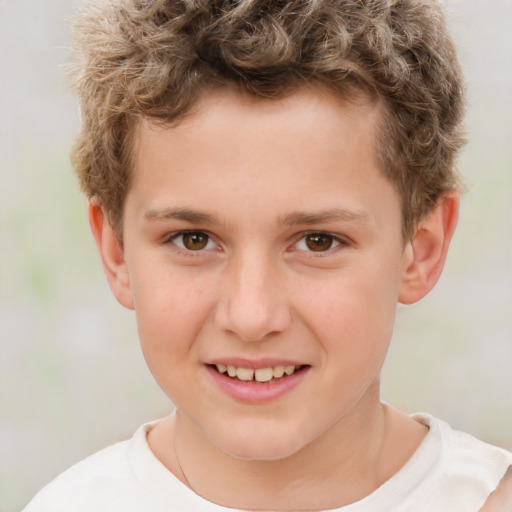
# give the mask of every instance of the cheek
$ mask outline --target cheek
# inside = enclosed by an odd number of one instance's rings
[[[337,279],[327,283],[322,287],[312,286],[308,293],[301,294],[308,300],[303,303],[302,308],[310,326],[316,337],[323,344],[323,351],[328,363],[343,366],[347,374],[364,373],[366,367],[370,373],[381,366],[392,334],[397,304],[397,289],[396,280],[368,266],[357,271],[353,269]]]
[[[211,312],[214,299],[211,292],[217,288],[206,279],[196,279],[188,273],[181,272],[171,268],[166,272],[155,272],[148,268],[137,274],[137,278],[132,284],[140,341],[144,354],[149,365],[155,364],[159,365],[178,362],[190,349]]]
[[[397,306],[398,288],[398,279],[393,271],[387,273],[378,271],[370,266],[363,268],[351,269],[333,278],[321,281],[313,279],[309,282],[309,286],[303,287],[299,295],[303,297],[302,310],[311,318],[314,323],[327,328],[337,330],[338,334],[359,332],[373,338],[378,332],[383,332],[382,328],[387,325],[392,326]]]

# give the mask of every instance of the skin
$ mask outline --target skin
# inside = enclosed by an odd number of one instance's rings
[[[400,198],[377,166],[374,131],[381,112],[379,106],[362,100],[352,105],[315,86],[298,90],[282,100],[260,101],[229,89],[207,94],[179,126],[162,128],[145,121],[139,127],[134,154],[134,177],[125,202],[122,243],[116,238],[99,203],[90,201],[90,222],[110,285],[120,303],[136,312],[142,348],[152,375],[177,407],[177,416],[160,422],[149,434],[150,448],[168,469],[203,497],[222,505],[246,509],[309,510],[338,507],[364,498],[398,471],[409,459],[426,434],[426,427],[379,402],[379,376],[391,336],[397,303],[412,303],[426,295],[439,278],[457,218],[458,193],[448,193],[419,225],[411,241],[402,240]],[[212,378],[207,365],[231,358],[289,360],[309,367],[294,389],[267,403],[249,404],[227,395]],[[192,230],[209,241],[200,251],[187,249],[182,230]],[[312,251],[305,235],[322,236],[328,249]]]
[[[496,490],[491,494],[485,504],[481,509],[480,512],[504,512],[512,509],[512,467],[509,467],[508,471],[502,479]]]

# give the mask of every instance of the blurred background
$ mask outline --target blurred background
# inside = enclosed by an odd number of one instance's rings
[[[80,195],[69,162],[69,150],[78,127],[77,107],[64,81],[68,33],[67,20],[75,8],[74,0],[0,0],[0,512],[13,512],[20,509],[36,491],[70,465],[102,447],[130,436],[141,423],[165,415],[171,406],[151,378],[140,353],[133,314],[121,308],[110,295],[86,223],[85,199]],[[417,305],[400,308],[389,357],[383,372],[383,393],[385,400],[408,411],[427,411],[487,441],[512,449],[512,30],[512,0],[453,0],[446,2],[468,82],[469,108],[467,124],[469,144],[459,160],[468,188],[463,200],[460,223],[442,280],[429,297]]]

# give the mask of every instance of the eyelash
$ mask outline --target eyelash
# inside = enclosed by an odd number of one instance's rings
[[[334,246],[330,247],[324,251],[318,251],[303,249],[294,249],[296,250],[306,252],[304,253],[315,255],[314,257],[318,257],[325,256],[331,254],[335,251],[340,248],[346,247],[351,245],[350,241],[347,238],[338,236],[328,232],[322,231],[311,231],[300,234],[301,235],[293,245],[295,247],[301,242],[303,242],[305,246],[307,237],[314,236],[323,237],[327,237],[331,239]]]
[[[323,231],[309,231],[301,234],[292,245],[295,249],[292,251],[298,251],[318,256],[324,256],[333,252],[339,248],[350,246],[351,242],[345,238]],[[164,244],[173,244],[177,252],[190,257],[196,257],[205,250],[212,249],[207,247],[212,242],[216,245],[211,235],[207,231],[193,230],[186,230],[184,231],[176,232],[165,238]],[[318,251],[303,249],[296,249],[297,245],[301,242],[305,244],[307,237],[314,235],[320,237],[329,237],[334,245],[323,251],[322,250]],[[206,237],[207,239],[205,247],[197,250],[189,249],[185,247],[183,241],[181,246],[176,243],[176,240],[187,235],[198,235]]]
[[[187,256],[191,257],[195,257],[205,250],[210,243],[214,242],[212,236],[208,232],[197,230],[185,230],[173,234],[169,236],[164,240],[164,244],[173,244],[177,251],[178,252]],[[185,237],[187,235],[196,235],[203,236],[207,238],[206,245],[203,249],[195,250],[189,249],[185,247],[183,241],[182,244],[183,246],[178,245],[175,241],[181,237]]]

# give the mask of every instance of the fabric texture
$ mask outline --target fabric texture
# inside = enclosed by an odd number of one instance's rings
[[[426,414],[415,414],[413,418],[429,427],[429,431],[421,445],[401,470],[371,494],[358,502],[333,510],[333,512],[477,512],[483,505],[491,492],[495,490],[512,461],[512,453],[485,443],[467,434],[454,430],[445,423]],[[235,510],[214,504],[197,495],[165,468],[151,451],[147,441],[147,434],[156,422],[141,426],[130,440],[115,444],[93,455],[73,466],[40,491],[22,512],[183,512],[227,512]]]

